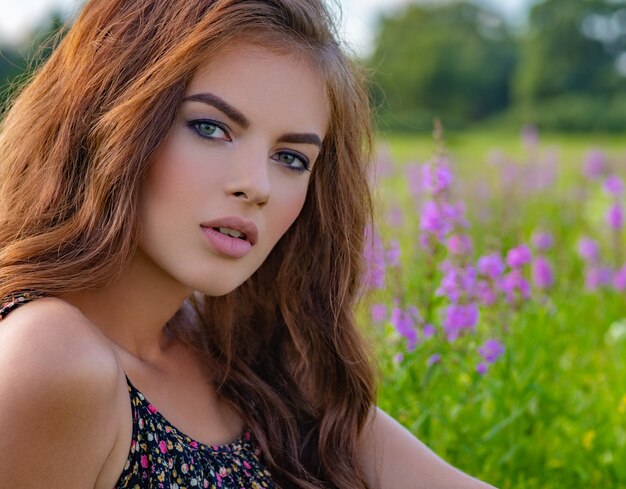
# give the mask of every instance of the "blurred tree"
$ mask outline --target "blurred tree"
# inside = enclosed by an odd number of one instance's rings
[[[375,44],[375,50],[368,63],[373,68],[374,98],[381,108],[382,126],[399,129],[429,129],[435,116],[442,118],[448,128],[480,119],[508,107],[510,80],[516,63],[516,45],[503,19],[493,12],[465,1],[456,1],[436,4],[412,4],[380,19]]]
[[[626,47],[626,1],[614,0],[545,0],[532,8],[529,19],[528,32],[522,44],[521,57],[515,84],[515,92],[519,101],[525,104],[532,104],[568,93],[595,95],[607,95],[625,87],[626,73],[619,73],[619,60]]]
[[[32,73],[50,56],[54,48],[63,35],[67,23],[59,13],[55,13],[20,43],[14,46],[0,46],[0,112],[12,95],[28,77]]]

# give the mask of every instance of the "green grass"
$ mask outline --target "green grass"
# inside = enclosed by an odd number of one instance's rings
[[[585,151],[594,146],[605,148],[615,169],[619,168],[624,148],[619,138],[600,136],[546,136],[534,154],[525,150],[516,134],[470,133],[449,136],[447,143],[458,176],[454,191],[466,200],[476,254],[528,242],[531,232],[539,225],[555,233],[556,247],[547,255],[556,268],[557,285],[545,295],[534,291],[533,298],[515,311],[503,306],[483,310],[476,332],[449,344],[441,334],[419,343],[415,351],[409,352],[390,324],[372,325],[369,330],[376,344],[381,370],[380,406],[396,417],[446,460],[471,474],[503,489],[626,488],[626,370],[626,337],[617,338],[609,333],[620,329],[613,324],[626,318],[625,294],[609,290],[591,293],[584,290],[582,263],[575,253],[576,240],[584,233],[600,239],[607,262],[615,254],[601,217],[607,202],[598,184],[585,184],[580,174]],[[437,275],[428,276],[429,262],[416,244],[418,219],[417,205],[407,190],[403,167],[411,162],[429,160],[435,147],[430,137],[386,137],[396,170],[380,180],[378,210],[384,242],[399,237],[403,253],[402,268],[388,273],[388,288],[372,293],[367,303],[381,302],[391,304],[394,296],[423,310],[431,301]],[[498,192],[498,180],[486,155],[498,148],[521,165],[542,165],[548,145],[558,148],[558,179],[548,188],[536,191]],[[494,336],[506,344],[506,353],[483,375],[476,374],[477,345]],[[394,230],[384,224],[384,216],[392,203],[405,209],[405,226]],[[429,367],[426,358],[435,353],[442,354],[442,361]],[[475,190],[482,181],[490,190],[488,198]],[[475,209],[482,206],[489,211],[480,220]],[[393,358],[398,352],[405,355],[400,364]],[[580,197],[580,188],[586,188],[585,197]],[[366,308],[361,313],[367,322]]]

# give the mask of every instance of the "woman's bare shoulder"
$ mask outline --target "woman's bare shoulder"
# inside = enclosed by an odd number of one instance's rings
[[[45,487],[53,489],[62,487],[93,488],[99,472],[116,441],[117,430],[113,428],[119,418],[121,366],[115,352],[104,336],[78,309],[59,299],[45,298],[21,306],[0,323],[0,424],[3,428],[3,435],[0,439],[0,472],[7,487]]]
[[[373,408],[368,419],[360,441],[361,460],[370,486],[382,489],[397,487],[416,489],[495,489],[491,486],[468,476],[450,465],[437,456],[425,445],[389,415],[380,409]]]

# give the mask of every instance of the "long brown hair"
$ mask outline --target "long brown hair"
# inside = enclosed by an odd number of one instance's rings
[[[283,487],[320,488],[367,488],[357,453],[358,438],[374,402],[374,380],[368,354],[354,321],[353,308],[360,284],[365,227],[371,215],[367,171],[370,143],[369,107],[363,79],[339,45],[331,16],[321,0],[90,0],[57,49],[13,103],[0,126],[0,298],[25,289],[53,295],[102,286],[112,281],[128,264],[136,248],[139,229],[137,210],[143,176],[174,121],[190,77],[207,58],[229,43],[243,39],[285,51],[298,51],[311,59],[322,73],[331,105],[331,121],[302,212],[259,270],[245,283],[229,295],[196,302],[203,326],[192,331],[174,328],[174,333],[204,356],[206,370],[219,373],[218,388],[256,434],[276,482]]]

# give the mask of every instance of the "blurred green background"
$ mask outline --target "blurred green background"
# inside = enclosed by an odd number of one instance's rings
[[[480,2],[436,0],[431,2],[403,3],[384,11],[372,24],[372,46],[362,54],[361,62],[372,72],[372,93],[381,130],[399,132],[431,131],[433,117],[440,117],[448,130],[464,129],[478,125],[517,128],[526,123],[532,123],[543,129],[558,131],[583,131],[620,132],[626,123],[626,98],[622,95],[626,84],[626,2],[619,0],[544,0],[529,6],[525,20],[508,17]],[[57,14],[15,45],[0,45],[0,84],[15,82],[28,65],[23,58],[29,59],[32,65],[47,55],[36,50],[63,23],[62,14]],[[8,92],[4,89],[0,101],[5,100]]]
[[[625,178],[626,147],[622,137],[626,123],[626,0],[535,0],[522,18],[511,18],[481,3],[464,1],[398,2],[372,23],[371,48],[361,51],[358,61],[369,70],[381,151],[377,158],[377,228],[384,271],[384,285],[366,295],[360,309],[361,322],[374,341],[381,374],[380,404],[452,464],[503,489],[626,488],[626,261],[624,222],[607,224],[606,212],[617,207],[624,213],[624,194],[614,183]],[[479,322],[453,341],[446,337],[444,315],[450,301],[437,292],[445,276],[445,264],[461,259],[445,247],[451,234],[427,252],[422,246],[425,203],[433,197],[424,182],[424,173],[443,162],[455,176],[444,198],[464,206],[468,223],[451,231],[471,238],[472,250],[462,257],[464,267],[475,265],[482,255],[497,253],[504,259],[515,246],[530,244],[540,231],[552,234],[551,249],[532,249],[533,259],[541,258],[553,268],[551,285],[537,284],[529,263],[518,273],[533,286],[529,297],[512,303],[501,297],[493,305],[480,304]],[[0,103],[4,108],[12,93],[47,56],[62,34],[63,14],[52,15],[19,41],[0,44]],[[593,263],[585,262],[577,248],[582,237],[596,241],[600,252]],[[505,350],[487,369],[482,349],[488,340],[497,340]],[[413,346],[407,339],[407,329],[398,328],[398,312],[412,317]],[[446,130],[445,141],[432,141],[433,118],[440,118]]]

